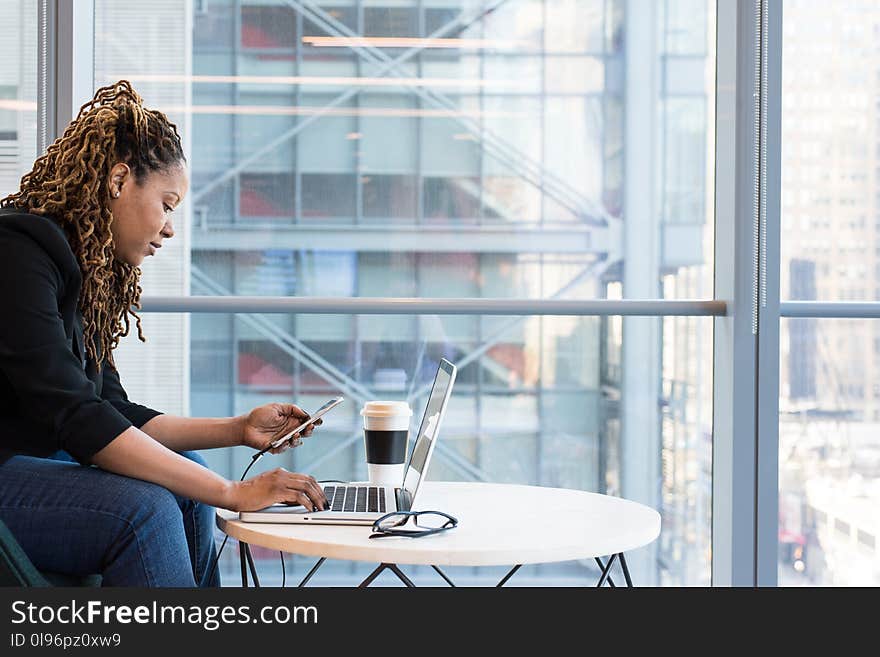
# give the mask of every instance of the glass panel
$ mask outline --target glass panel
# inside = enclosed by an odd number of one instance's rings
[[[429,176],[424,178],[423,197],[425,217],[425,223],[432,224],[475,224],[480,213],[479,188],[479,178],[471,177],[439,177]]]
[[[166,111],[185,137],[192,189],[177,219],[177,239],[143,270],[146,295],[390,296],[395,297],[620,298],[648,288],[664,298],[708,298],[712,295],[715,28],[713,0],[661,0],[628,14],[622,0],[558,1],[512,0],[483,15],[477,0],[449,4],[407,0],[300,4],[269,0],[136,5],[124,0],[96,0],[95,84],[130,78],[149,106]],[[119,352],[146,354],[152,366],[136,374],[135,397],[160,399],[168,412],[221,415],[296,392],[305,405],[317,405],[343,375],[377,391],[409,390],[444,352],[463,362],[458,422],[437,477],[473,477],[477,466],[500,480],[583,487],[627,495],[640,465],[645,501],[664,513],[664,536],[638,560],[642,583],[708,584],[711,469],[711,371],[695,363],[711,362],[709,320],[656,321],[625,354],[621,337],[640,325],[629,319],[364,316],[333,317],[198,318],[164,314],[149,318],[158,338],[145,345],[126,343]],[[343,432],[326,442],[321,468],[354,477],[361,460]],[[624,155],[630,125],[651,126],[651,167],[635,167]],[[644,438],[636,425],[621,422],[621,399],[651,421],[642,464],[621,446]],[[650,73],[660,94],[646,102],[626,96],[628,66]],[[586,572],[594,563],[533,569],[536,579]],[[240,458],[221,451],[211,456],[220,472],[234,477]],[[266,336],[284,334],[308,347],[296,357]],[[659,34],[652,48],[626,34],[641,29]],[[125,48],[136,40],[141,56],[132,61]],[[499,455],[516,445],[507,469]],[[353,49],[352,34],[368,39]],[[637,199],[640,211],[625,211]]]
[[[706,166],[714,166],[706,159],[706,134],[702,128],[706,120],[706,109],[703,99],[695,99],[676,98],[667,100],[665,105],[666,133],[667,142],[666,153],[668,174],[665,183],[665,195],[664,220],[670,224],[689,225],[706,223],[706,205],[712,203],[712,199],[707,198],[703,189],[694,188],[691,181],[705,174]]]
[[[628,16],[625,3],[613,0],[554,3],[552,12],[539,0],[515,0],[464,24],[479,2],[440,7],[412,1],[298,5],[274,0],[224,1],[144,8],[119,0],[96,0],[96,84],[128,77],[151,105],[168,112],[186,138],[192,189],[179,221],[201,226],[174,255],[182,260],[224,259],[228,249],[261,247],[298,250],[312,246],[294,226],[304,224],[322,230],[320,249],[374,252],[378,226],[405,226],[407,236],[392,234],[386,242],[404,251],[500,253],[519,243],[549,257],[586,252],[599,265],[588,275],[595,281],[622,278],[624,260],[644,262],[637,286],[670,292],[680,288],[660,283],[666,275],[700,278],[703,295],[711,294],[714,88],[714,3],[709,0],[666,0]],[[647,173],[625,163],[626,125],[655,125],[656,168]],[[624,81],[631,66],[654,72],[660,92],[656,104],[627,101]],[[624,33],[647,22],[660,32],[654,52],[636,42],[624,53]],[[623,212],[628,190],[658,190],[639,213]],[[122,55],[127,34],[137,35],[144,55],[134,62]],[[460,239],[454,226],[472,226],[474,239]],[[239,223],[265,232],[251,240]],[[353,48],[349,37],[360,34],[368,40]],[[640,235],[638,244],[626,245],[624,235]],[[601,296],[603,284],[581,288]],[[642,244],[656,245],[647,259]],[[432,238],[419,239],[415,225]],[[439,31],[434,41],[418,40]]]
[[[215,43],[231,43],[235,37],[235,0],[213,0],[209,2],[196,2],[193,13],[193,47],[199,49],[210,50]]]
[[[871,320],[842,320],[788,319],[782,321],[779,445],[779,584],[786,586],[875,586],[880,584],[880,559],[876,541],[880,528],[877,511],[880,500],[880,389],[877,374],[880,357],[880,325]]]
[[[663,33],[663,50],[670,55],[703,55],[706,51],[706,41],[705,37],[707,25],[711,20],[711,7],[701,0],[678,0],[663,4],[665,23]]]
[[[0,5],[9,29],[0,46],[0,198],[18,189],[21,176],[31,170],[37,155],[37,3],[12,2],[7,0]]]
[[[438,31],[442,30],[457,19],[461,10],[460,8],[465,8],[468,2],[458,2],[459,7],[426,7],[424,15],[425,27],[425,36],[432,35]]]
[[[325,419],[324,425],[300,448],[258,462],[252,472],[281,466],[323,479],[363,480],[366,476],[359,408],[367,398],[408,400],[414,409],[413,426],[420,418],[441,356],[459,365],[459,373],[428,478],[440,481],[489,481],[579,489],[627,497],[628,481],[650,463],[658,463],[658,494],[652,505],[661,513],[663,530],[654,547],[628,553],[629,566],[643,584],[708,586],[710,577],[712,372],[712,318],[650,319],[662,335],[659,399],[652,404],[653,416],[643,418],[657,429],[655,435],[638,428],[628,434],[623,414],[628,394],[607,364],[619,362],[624,346],[614,317],[358,316],[322,315],[196,314],[192,319],[189,396],[192,416],[221,417],[243,413],[260,404],[291,400],[310,412],[340,392],[348,400]],[[120,375],[133,399],[164,410],[167,401],[162,388],[144,376],[140,353],[146,346],[129,336],[120,350]],[[599,575],[592,560],[525,568],[518,583],[586,585]],[[238,477],[251,459],[248,448],[203,451],[211,467],[228,478]],[[323,578],[338,576],[351,585],[360,565],[328,562]],[[258,559],[267,583],[278,583],[277,553]],[[142,323],[149,341],[156,339],[164,314],[144,314]],[[226,584],[237,582],[237,557],[232,549],[223,555]],[[464,583],[479,583],[484,574],[467,568],[452,569]],[[342,271],[329,253],[320,269]],[[637,354],[649,354],[653,348],[646,344],[629,344]],[[430,569],[415,568],[415,576],[429,576]],[[328,292],[327,288],[309,288],[315,295]]]
[[[877,129],[880,113],[875,57],[880,9],[876,3],[853,0],[828,5],[817,0],[802,0],[785,4],[783,32],[781,299],[880,302],[880,237]],[[880,583],[880,559],[876,550],[877,508],[880,497],[880,442],[875,438],[880,421],[880,325],[877,321],[793,319],[780,323],[779,583],[786,585],[870,585]]]
[[[295,212],[293,204],[296,195],[295,190],[296,178],[290,173],[243,173],[240,179],[239,210],[241,217],[267,218],[288,218],[292,220]]]
[[[387,6],[392,3],[381,2],[376,6],[364,6],[364,24],[363,35],[369,37],[398,37],[418,34],[418,24],[419,12],[417,6]]]
[[[348,2],[348,6],[326,5],[322,3],[311,3],[315,10],[315,16],[321,21],[314,21],[309,17],[302,16],[303,26],[303,43],[306,49],[313,47],[307,37],[322,37],[330,35],[332,31],[346,30],[355,30],[357,26],[356,9],[353,2]]]
[[[318,223],[325,223],[325,220],[345,220],[343,221],[331,221],[326,223],[351,223],[351,218],[355,215],[356,193],[356,187],[357,181],[354,175],[334,173],[303,173],[301,177],[303,190],[302,201],[302,213],[303,221]]]
[[[397,88],[392,88],[383,93],[360,94],[359,102],[365,113],[359,120],[358,132],[350,137],[357,140],[360,153],[358,160],[362,172],[367,175],[378,174],[405,176],[413,177],[418,169],[418,151],[416,147],[419,129],[418,104],[416,99],[408,98]],[[416,218],[415,207],[410,217],[410,224]],[[396,139],[388,139],[388,135],[392,132],[396,135]],[[365,206],[364,215],[368,214]]]
[[[360,177],[363,191],[363,212],[365,218],[374,218],[381,221],[376,223],[395,222],[407,224],[413,223],[418,211],[418,180],[415,176],[401,175],[387,175],[371,174]]]
[[[548,52],[588,52],[603,53],[603,35],[608,3],[603,0],[555,0],[551,9],[545,12],[546,21],[544,39],[545,47]],[[577,25],[577,29],[572,29],[572,25]]]
[[[245,49],[291,49],[297,46],[297,14],[293,9],[282,2],[274,4],[265,0],[260,0],[258,4],[249,2],[241,6],[241,47]]]
[[[605,73],[603,59],[594,57],[578,57],[567,56],[563,57],[548,57],[545,62],[546,70],[546,89],[548,93],[577,93],[581,94],[603,92],[605,83]]]
[[[880,222],[877,218],[879,170],[878,165],[877,130],[880,112],[874,51],[878,33],[874,27],[880,19],[880,5],[863,0],[848,0],[831,4],[813,0],[803,0],[785,4],[783,33],[782,168],[781,298],[839,301],[880,301]]]

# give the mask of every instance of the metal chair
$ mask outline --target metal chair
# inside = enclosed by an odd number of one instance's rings
[[[102,579],[101,574],[89,575],[81,577],[49,572],[42,572],[38,570],[27,556],[22,548],[6,525],[0,519],[0,586],[37,587],[52,587],[56,586],[73,587],[100,587]]]

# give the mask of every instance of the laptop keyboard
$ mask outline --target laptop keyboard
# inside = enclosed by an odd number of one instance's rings
[[[373,486],[325,486],[323,490],[328,502],[327,510],[350,512],[365,512],[384,513],[386,508],[384,495],[380,495],[380,488]]]

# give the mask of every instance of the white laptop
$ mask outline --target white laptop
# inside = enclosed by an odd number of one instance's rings
[[[323,511],[310,511],[300,505],[277,504],[257,511],[239,512],[240,520],[249,522],[319,524],[372,525],[376,519],[387,513],[395,511],[406,511],[414,509],[419,487],[427,472],[456,375],[456,366],[443,358],[439,365],[416,439],[400,487],[378,487],[365,484],[340,484],[323,486],[330,507]]]

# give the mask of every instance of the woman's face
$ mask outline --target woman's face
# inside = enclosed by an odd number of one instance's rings
[[[121,163],[114,165],[110,175],[110,209],[114,217],[110,227],[113,240],[115,257],[131,266],[140,266],[145,258],[156,253],[165,240],[174,236],[172,212],[182,201],[188,189],[188,177],[182,161],[179,166],[173,166],[167,170],[150,172],[140,180],[135,179],[128,165]]]

